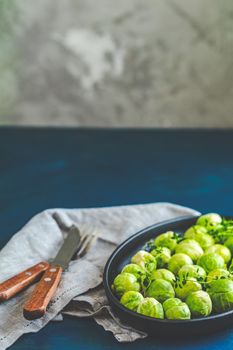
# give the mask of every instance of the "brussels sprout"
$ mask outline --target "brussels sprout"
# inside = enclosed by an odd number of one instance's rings
[[[228,279],[217,279],[219,280],[212,281],[207,291],[209,294],[211,298],[213,306],[213,309],[217,312],[222,312],[226,311],[231,310],[233,309],[233,281]]]
[[[194,262],[198,260],[204,253],[202,248],[201,247],[198,242],[192,239],[185,239],[178,244],[176,248],[176,253],[183,253],[189,256]]]
[[[136,311],[140,302],[144,299],[141,293],[133,291],[129,291],[125,293],[124,293],[119,302],[127,308],[131,310]]]
[[[185,279],[194,278],[198,280],[204,280],[206,277],[206,273],[204,269],[201,266],[197,265],[185,265],[179,270],[178,275],[179,279],[181,280]]]
[[[165,312],[169,309],[175,306],[177,306],[183,303],[182,302],[180,299],[176,298],[170,298],[166,300],[165,300],[163,304],[163,308]]]
[[[157,269],[159,270],[154,270],[151,274],[150,278],[151,280],[162,279],[169,282],[173,284],[175,281],[175,275],[170,271],[166,269]]]
[[[177,244],[177,234],[176,234],[172,231],[168,231],[168,232],[161,234],[155,238],[155,239],[154,243],[156,247],[160,246],[162,247],[166,247],[170,249],[172,253],[173,251],[174,253],[175,248]]]
[[[152,297],[162,303],[163,302],[167,299],[175,296],[175,293],[171,283],[162,279],[157,279],[153,281],[152,281],[148,288],[146,292],[146,294],[148,297]]]
[[[151,272],[155,269],[157,265],[156,260],[151,254],[145,251],[141,250],[142,251],[139,251],[132,257],[131,262],[140,266],[146,270],[147,272]]]
[[[201,233],[199,234],[208,233],[208,230],[203,226],[199,225],[195,224],[197,225],[194,225],[190,227],[185,231],[184,236],[186,238],[195,239],[196,234]]]
[[[165,312],[165,316],[167,319],[176,320],[190,319],[191,318],[191,314],[189,308],[187,304],[183,302],[178,303],[180,304],[170,307],[168,307]]]
[[[215,244],[207,249],[205,253],[216,253],[220,255],[224,260],[226,264],[230,261],[231,257],[231,253],[229,249],[225,246],[220,244]]]
[[[212,303],[209,294],[206,292],[201,290],[199,291],[193,292],[188,295],[186,299],[186,302],[191,312],[192,317],[204,317],[210,315],[210,314],[212,310]]]
[[[222,220],[221,216],[215,213],[208,213],[210,214],[206,214],[199,217],[196,223],[198,225],[203,226],[207,228],[207,230],[212,230],[212,229],[220,224],[221,224]]]
[[[126,272],[134,275],[137,279],[139,281],[143,280],[146,275],[146,271],[140,266],[132,263],[132,264],[125,265],[123,269],[122,268],[122,273]]]
[[[231,262],[228,270],[229,270],[230,274],[233,274],[233,258]],[[233,277],[233,276],[232,275],[232,277]]]
[[[192,278],[185,280],[178,280],[176,283],[175,289],[175,293],[177,297],[183,300],[185,300],[190,293],[201,290],[202,288],[201,284],[196,281],[196,279]]]
[[[146,316],[162,319],[164,318],[164,313],[163,308],[160,302],[159,303],[156,299],[149,297],[147,297],[138,305],[137,312]]]
[[[180,269],[183,265],[192,265],[193,263],[191,259],[188,255],[181,253],[177,253],[179,254],[174,254],[171,258],[168,263],[168,269],[171,271],[175,274],[177,274]]]
[[[198,265],[199,265],[204,268],[204,270],[208,273],[213,270],[220,268],[224,268],[225,265],[224,260],[219,254],[214,253],[210,253],[208,254],[204,254],[198,261]]]
[[[151,253],[155,258],[157,262],[157,268],[161,268],[167,266],[167,264],[171,257],[171,253],[170,249],[169,249],[165,247],[157,247],[157,248],[151,251]]]
[[[230,272],[228,270],[224,269],[215,269],[215,270],[210,271],[207,277],[207,283],[209,284],[214,280],[228,278],[230,278]]]
[[[229,237],[224,243],[224,244],[230,251],[233,256],[233,237]]]
[[[215,242],[213,237],[206,232],[208,232],[206,228],[202,226],[199,225],[195,225],[191,227],[185,232],[184,237],[188,239],[193,239],[198,242],[202,249],[204,250],[213,245]]]
[[[112,287],[113,290],[118,296],[122,296],[125,292],[130,291],[139,291],[140,289],[140,285],[137,281],[137,278],[132,274],[124,272],[125,273],[121,273],[115,277]]]

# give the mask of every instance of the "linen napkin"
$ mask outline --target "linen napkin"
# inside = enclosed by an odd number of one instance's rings
[[[168,203],[155,203],[152,204],[86,209],[49,209],[33,217],[19,232],[15,234],[5,247],[0,251],[0,282],[43,260],[48,260],[54,257],[62,244],[67,230],[73,225],[78,226],[82,234],[87,233],[94,234],[98,237],[95,243],[83,258],[72,260],[67,270],[63,273],[61,282],[48,308],[47,312],[43,318],[31,321],[24,319],[22,311],[24,303],[29,297],[34,286],[29,288],[10,300],[0,305],[0,349],[6,349],[25,333],[37,332],[51,320],[62,320],[62,314],[67,314],[79,317],[94,317],[95,321],[113,334],[119,342],[129,342],[146,337],[146,333],[136,330],[129,326],[121,323],[109,306],[101,283],[104,266],[108,258],[117,245],[134,233],[141,229],[160,221],[186,215],[199,215],[197,211],[177,205]]]

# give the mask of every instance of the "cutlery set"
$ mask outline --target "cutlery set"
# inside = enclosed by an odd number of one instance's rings
[[[8,279],[0,284],[0,302],[4,302],[10,299],[30,285],[37,281],[39,281],[33,291],[31,296],[24,306],[23,311],[24,317],[29,320],[40,318],[45,314],[47,307],[57,288],[62,277],[62,273],[68,266],[71,259],[75,256],[76,259],[84,256],[88,250],[95,237],[94,235],[81,235],[77,227],[72,226],[69,231],[62,245],[55,258],[50,261],[42,261],[31,267]]]

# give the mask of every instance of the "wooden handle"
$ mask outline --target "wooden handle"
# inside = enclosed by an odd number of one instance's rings
[[[31,320],[36,319],[41,317],[45,314],[47,306],[55,292],[60,281],[62,272],[62,267],[55,265],[51,265],[46,271],[40,281],[35,288],[32,294],[31,299],[25,304],[23,312],[25,318]]]
[[[5,281],[0,284],[0,301],[5,301],[9,299],[14,296],[25,288],[29,285],[36,281],[49,266],[50,265],[46,262],[40,262],[32,267],[20,273]]]

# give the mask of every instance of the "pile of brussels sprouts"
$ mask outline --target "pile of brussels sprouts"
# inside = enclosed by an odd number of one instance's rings
[[[123,268],[121,273],[117,275],[112,284],[112,290],[126,308],[147,316],[160,319],[178,320],[205,317],[213,313],[219,313],[233,309],[233,263],[232,259],[233,251],[233,221],[224,219],[220,215],[212,213],[200,216],[197,220],[195,225],[188,229],[183,236],[171,231],[161,234],[154,239],[146,243],[144,247],[131,258],[131,262]]]

